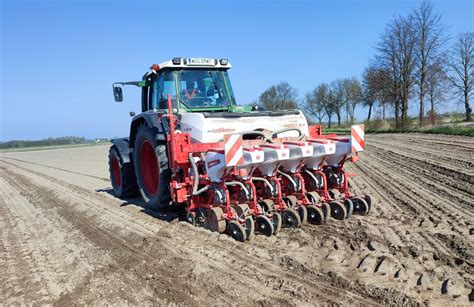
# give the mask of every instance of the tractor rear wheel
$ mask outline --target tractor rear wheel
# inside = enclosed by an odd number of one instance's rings
[[[132,197],[138,194],[138,189],[132,161],[126,162],[122,159],[115,145],[112,145],[109,150],[109,168],[110,178],[112,186],[114,192],[119,198],[123,198]]]
[[[135,141],[134,153],[135,171],[140,192],[146,203],[146,207],[155,210],[163,209],[172,205],[171,197],[169,187],[171,171],[169,167],[166,144],[158,143],[155,138],[155,133],[147,125],[143,124],[137,130]]]

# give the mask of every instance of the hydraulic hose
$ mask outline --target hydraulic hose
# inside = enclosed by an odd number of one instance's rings
[[[204,192],[202,188],[199,192],[198,190],[199,178],[198,168],[193,156],[192,153],[189,153],[188,156],[189,161],[190,159],[191,166],[193,170],[194,174],[194,178],[192,196],[200,195],[199,194],[203,192]]]
[[[279,170],[277,172],[282,175],[286,177],[292,184],[294,188],[295,191],[299,191],[299,188],[297,184],[291,176]]]
[[[274,188],[266,178],[258,177],[252,177],[251,180],[254,181],[261,181],[265,183],[269,188],[271,192],[271,195],[274,195]]]
[[[310,176],[314,181],[317,187],[318,187],[319,189],[320,185],[319,181],[313,173],[306,169],[303,171]]]
[[[225,182],[225,185],[228,186],[239,185],[244,191],[249,199],[250,199],[250,194],[248,190],[243,183],[242,183],[238,181],[231,181],[229,182]]]
[[[302,131],[298,128],[285,128],[273,132],[272,137],[272,138],[276,138],[278,135],[278,134],[290,131],[297,131],[299,133],[299,137],[302,137],[303,135]]]

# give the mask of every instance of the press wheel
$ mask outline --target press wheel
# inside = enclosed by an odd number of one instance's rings
[[[234,220],[231,220],[227,225],[227,232],[231,237],[237,241],[242,242],[246,241],[247,237],[245,228],[238,222]]]
[[[287,206],[292,207],[296,206],[297,204],[297,199],[296,197],[291,195],[292,196],[287,196],[283,198],[283,199],[287,205]]]
[[[261,201],[260,200],[259,204],[261,207],[264,213],[268,214],[270,212],[274,209],[274,201],[270,199],[265,199]]]
[[[209,227],[211,231],[222,233],[226,230],[226,224],[225,220],[222,219],[223,211],[220,207],[214,207],[209,210],[209,218],[208,216]]]
[[[324,223],[324,215],[321,209],[320,209],[314,205],[309,205],[308,207],[307,205],[308,217],[308,222],[315,225],[320,225]]]
[[[331,212],[331,208],[329,204],[327,203],[322,203],[321,205],[321,209],[323,213],[325,223],[328,220]]]
[[[344,199],[344,201],[343,202],[346,209],[346,214],[347,214],[346,218],[348,218],[352,215],[353,211],[353,201],[352,203],[351,199]]]
[[[308,215],[307,210],[305,206],[300,206],[296,208],[296,209],[298,213],[302,224],[303,224],[307,222],[307,217]]]
[[[275,235],[281,230],[282,222],[282,217],[280,213],[276,212],[275,211],[272,215],[272,219],[274,230],[273,234],[275,234]]]
[[[346,218],[347,214],[346,209],[343,203],[339,201],[331,201],[330,205],[331,209],[331,217],[338,220],[342,220]]]
[[[245,219],[245,228],[246,232],[247,240],[249,240],[253,239],[255,230],[255,224],[254,220],[252,216],[247,216]]]
[[[285,226],[293,228],[297,228],[301,227],[301,221],[298,213],[295,209],[291,208],[286,208],[283,212],[283,222],[285,225]]]
[[[266,216],[264,215],[260,215],[256,217],[256,225],[258,232],[263,234],[266,236],[271,236],[274,232],[273,222]]]
[[[352,200],[354,204],[354,213],[357,213],[361,215],[365,215],[367,214],[369,210],[369,206],[364,197],[357,196],[353,198],[352,199]]]
[[[250,214],[250,210],[248,205],[246,204],[240,204],[233,206],[233,207],[239,219],[245,219],[246,216]]]

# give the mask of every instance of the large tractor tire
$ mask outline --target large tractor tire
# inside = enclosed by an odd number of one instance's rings
[[[109,168],[110,178],[115,195],[121,198],[128,198],[136,196],[138,194],[138,190],[133,164],[132,162],[124,162],[115,145],[112,145],[109,150]]]
[[[169,167],[166,144],[156,142],[154,131],[145,124],[141,124],[137,129],[134,146],[134,158],[135,172],[140,193],[146,203],[147,208],[155,210],[160,210],[168,208],[172,205],[171,197],[169,187],[171,171]]]

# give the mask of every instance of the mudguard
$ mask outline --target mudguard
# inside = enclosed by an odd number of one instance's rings
[[[126,163],[130,162],[130,158],[131,154],[129,143],[129,138],[121,138],[119,139],[115,139],[111,140],[112,144],[116,147],[120,156],[122,163]]]
[[[169,126],[168,117],[160,117],[165,113],[161,111],[147,111],[137,115],[132,119],[129,142],[133,148],[135,141],[135,136],[137,128],[140,124],[145,123],[155,132],[157,142],[158,141],[166,141],[166,133],[170,130]]]

